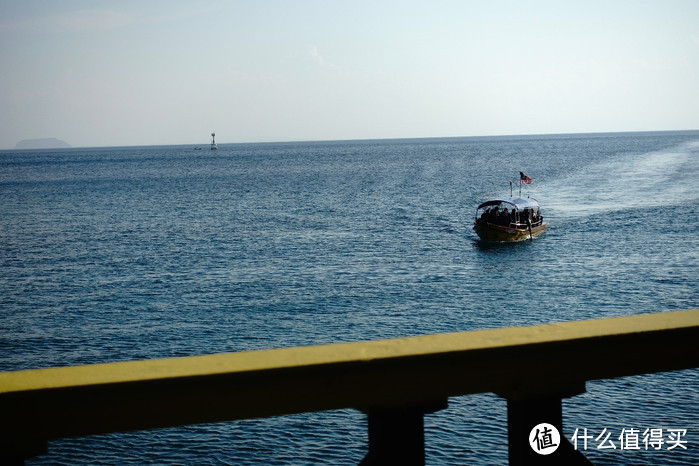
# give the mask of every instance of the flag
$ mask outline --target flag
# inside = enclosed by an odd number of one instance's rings
[[[527,176],[522,172],[520,172],[520,185],[523,184],[531,184],[532,182],[532,178],[528,176]]]

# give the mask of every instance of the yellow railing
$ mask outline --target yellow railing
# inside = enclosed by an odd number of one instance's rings
[[[365,411],[369,420],[369,446],[365,464],[388,462],[424,463],[423,414],[445,407],[450,397],[491,391],[508,399],[508,428],[510,463],[524,463],[533,452],[528,443],[529,430],[540,422],[548,422],[561,430],[561,398],[583,393],[586,381],[699,367],[699,309],[634,316],[373,341],[164,359],[18,371],[0,373],[0,459],[19,460],[46,452],[48,440],[69,437],[347,408]],[[566,443],[556,454],[586,461]],[[623,364],[608,355],[624,353]]]

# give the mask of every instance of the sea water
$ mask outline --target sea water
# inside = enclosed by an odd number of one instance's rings
[[[2,371],[377,339],[682,310],[699,307],[699,132],[642,133],[220,145],[218,151],[196,151],[190,146],[10,151],[0,152],[0,367]],[[367,418],[354,409],[52,441],[47,454],[32,459],[28,464],[354,464],[367,452]],[[598,449],[600,442],[590,441],[586,455],[598,463],[699,464],[699,370],[689,370],[590,382],[584,394],[564,400],[564,436],[571,438],[576,427],[596,436],[607,429],[617,449]],[[450,398],[448,408],[425,417],[427,464],[501,464],[507,462],[506,401],[492,394]],[[543,237],[514,245],[483,245],[471,229],[477,203],[494,198],[517,194],[520,170],[534,179],[521,193],[539,200],[549,229]],[[687,429],[684,447],[630,450],[619,448],[622,429]],[[627,350],[605,356],[623,366]],[[661,347],[649,350],[673,357]]]

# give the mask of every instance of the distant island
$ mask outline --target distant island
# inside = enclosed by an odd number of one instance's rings
[[[41,149],[64,148],[68,148],[73,147],[66,142],[56,138],[40,138],[38,139],[27,139],[19,141],[16,145],[14,149]]]

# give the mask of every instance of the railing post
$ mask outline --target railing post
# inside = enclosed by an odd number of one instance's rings
[[[394,407],[375,407],[367,410],[368,422],[369,451],[360,464],[364,466],[373,465],[391,465],[395,464],[408,465],[425,465],[424,438],[424,414],[437,411],[447,407],[447,399],[442,402]]]
[[[576,450],[564,434],[562,423],[562,399],[585,391],[583,386],[583,390],[564,394],[529,395],[524,397],[520,396],[507,396],[509,463],[512,466],[536,464],[545,465],[549,464],[584,465],[592,464],[581,451]],[[536,452],[530,443],[533,439],[532,432],[536,426],[543,423],[549,424],[557,429],[560,436],[557,447],[553,453],[546,455]]]
[[[26,460],[42,454],[48,453],[48,441],[43,441],[37,440],[24,442],[31,435],[23,435],[19,432],[25,433],[27,432],[18,427],[15,432],[20,434],[10,440],[12,443],[8,448],[0,449],[0,466],[23,466]],[[7,438],[2,439],[7,441]]]
[[[20,456],[12,455],[6,455],[0,454],[0,465],[5,466],[24,466],[25,462],[24,457]]]

